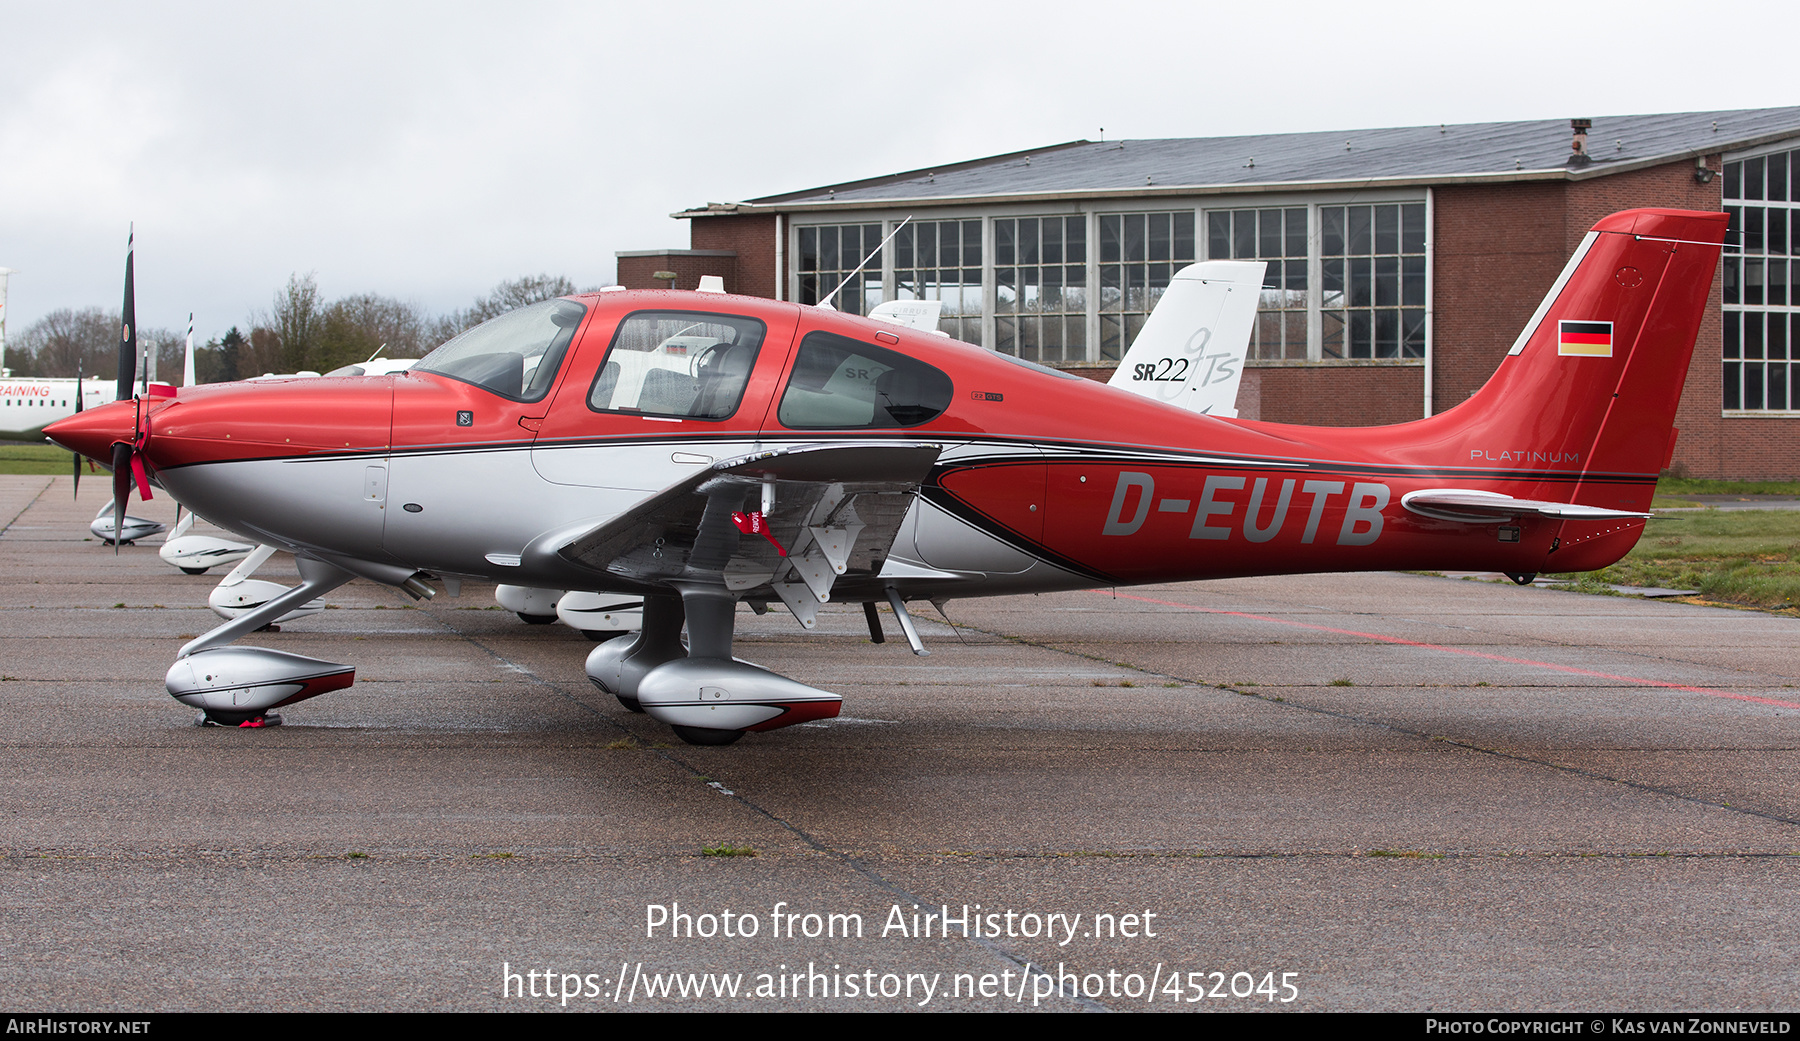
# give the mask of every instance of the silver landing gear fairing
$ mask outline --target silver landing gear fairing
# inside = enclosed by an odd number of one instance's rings
[[[685,742],[703,745],[728,745],[750,730],[764,730],[838,715],[841,697],[732,658],[731,648],[736,597],[720,588],[684,583],[680,596],[651,596],[644,601],[644,627],[633,640],[614,640],[595,649],[587,658],[586,671],[591,681],[602,690],[613,694],[626,708],[668,723]],[[690,645],[684,649],[680,637],[685,616],[690,636]]]
[[[500,583],[495,590],[495,601],[503,608],[513,612],[528,624],[539,625],[557,621],[581,631],[590,641],[603,642],[639,629],[642,624],[642,601],[640,597],[584,591],[565,591]]]
[[[191,511],[184,511],[178,503],[178,521],[160,546],[159,555],[162,560],[187,574],[203,574],[212,567],[240,563],[254,551],[254,546],[208,535],[190,534],[197,516]]]
[[[275,553],[275,547],[266,544],[258,547],[244,558],[208,595],[208,605],[214,613],[228,620],[237,618],[247,613],[258,610],[271,601],[287,593],[289,588],[270,581],[249,578],[253,573]],[[322,599],[296,603],[290,610],[264,623],[272,625],[316,613],[325,608]]]
[[[136,541],[165,531],[167,526],[157,521],[132,516],[116,517],[114,503],[108,502],[90,525],[90,532],[97,538],[108,544],[130,545]]]
[[[581,631],[590,641],[604,642],[641,628],[643,623],[643,598],[581,591],[569,591],[556,602],[556,617],[564,624]]]
[[[557,619],[556,606],[564,591],[505,584],[499,584],[495,590],[495,599],[500,606],[517,614],[520,619],[528,624],[539,625],[554,623]]]

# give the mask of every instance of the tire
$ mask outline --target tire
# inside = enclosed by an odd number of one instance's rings
[[[596,643],[603,643],[621,636],[627,635],[627,631],[613,630],[581,630],[584,636],[590,641]]]
[[[557,621],[557,616],[553,614],[547,615],[537,615],[518,612],[517,614],[520,619],[527,624],[532,625],[546,625],[551,624]]]
[[[201,575],[207,572],[209,568],[203,567],[196,568],[190,567],[181,567],[180,569],[184,574],[193,575]]]
[[[724,746],[735,743],[746,731],[683,726],[677,725],[672,727],[676,735],[687,744],[699,746]]]
[[[624,708],[633,713],[642,714],[644,711],[639,700],[635,698],[631,698],[621,695],[615,695],[618,701]]]

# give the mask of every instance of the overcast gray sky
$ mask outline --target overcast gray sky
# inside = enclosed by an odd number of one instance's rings
[[[12,267],[8,334],[59,307],[118,306],[127,223],[136,221],[139,323],[181,328],[192,309],[203,339],[245,322],[295,272],[314,272],[327,297],[374,291],[448,311],[505,279],[548,271],[588,285],[611,281],[614,250],[686,246],[687,227],[666,214],[692,204],[733,200],[1085,137],[1184,137],[1800,104],[1791,54],[1800,20],[1795,4],[1742,0],[1724,8],[1669,2],[1539,4],[1197,2],[809,4],[666,3],[654,14],[641,4],[555,3],[56,4],[0,2],[0,266]]]

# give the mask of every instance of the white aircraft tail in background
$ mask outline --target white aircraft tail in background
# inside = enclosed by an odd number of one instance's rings
[[[874,320],[930,332],[938,331],[938,324],[943,302],[939,300],[895,300],[883,303],[870,310],[867,317]]]
[[[1225,418],[1236,417],[1235,403],[1267,266],[1265,261],[1212,261],[1190,265],[1177,272],[1109,381],[1109,385],[1195,412]]]

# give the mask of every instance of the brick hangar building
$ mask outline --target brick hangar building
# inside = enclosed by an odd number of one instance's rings
[[[730,292],[815,303],[841,285],[833,305],[858,314],[889,298],[943,300],[941,329],[957,338],[1100,379],[1107,377],[1176,269],[1204,259],[1261,259],[1270,265],[1237,408],[1247,418],[1322,425],[1390,424],[1440,412],[1464,400],[1491,375],[1591,224],[1608,213],[1637,206],[1729,211],[1733,228],[1678,413],[1675,469],[1700,478],[1800,478],[1800,160],[1800,107],[1217,138],[1077,142],[681,212],[690,223],[690,249],[618,253],[618,281],[631,288],[694,287],[702,275],[719,275]],[[860,275],[855,269],[898,227],[891,241]]]

